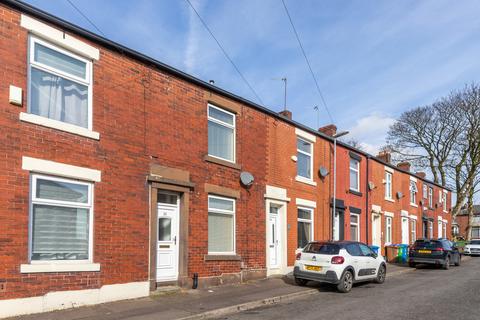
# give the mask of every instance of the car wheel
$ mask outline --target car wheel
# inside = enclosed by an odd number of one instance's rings
[[[415,268],[416,267],[416,263],[414,262],[409,262],[408,264],[410,268]]]
[[[458,257],[454,265],[456,266],[460,266],[461,260],[461,255],[458,255]]]
[[[352,272],[347,270],[347,271],[344,272],[340,280],[340,282],[337,286],[337,290],[342,293],[346,293],[351,291],[353,284],[353,276]]]
[[[295,278],[295,283],[300,286],[305,286],[308,282],[308,280],[299,278]]]
[[[444,263],[443,268],[444,270],[448,270],[450,267],[450,258],[451,257],[447,256]]]
[[[374,282],[380,284],[384,283],[386,276],[386,267],[383,265],[381,265],[378,270],[376,280],[375,278]]]

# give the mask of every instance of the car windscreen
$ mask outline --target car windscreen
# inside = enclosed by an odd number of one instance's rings
[[[480,245],[480,240],[473,240],[469,242],[469,244],[476,245]]]
[[[441,248],[442,246],[441,242],[439,241],[416,241],[414,247],[417,248],[432,249]]]
[[[307,253],[321,254],[330,255],[334,255],[339,253],[340,249],[339,245],[328,243],[310,243],[305,247],[304,252]]]

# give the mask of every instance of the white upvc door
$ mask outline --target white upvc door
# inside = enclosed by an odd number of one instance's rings
[[[408,218],[404,217],[402,217],[402,225],[401,223],[402,229],[402,244],[409,244],[409,225]]]
[[[340,240],[340,215],[338,211],[336,211],[335,213],[334,211],[333,226],[333,240],[336,241]]]
[[[443,237],[442,233],[443,229],[443,223],[442,221],[438,221],[438,238],[442,238]]]
[[[280,208],[270,205],[269,220],[269,262],[269,268],[280,268],[280,259],[281,255],[280,248],[279,215],[278,212]]]
[[[381,216],[377,214],[373,214],[375,215],[372,215],[372,244],[376,246],[381,247]]]
[[[178,279],[178,274],[179,252],[178,248],[179,240],[179,200],[177,195],[176,204],[170,203],[158,203],[157,210],[158,214],[157,229],[157,281],[173,281]]]

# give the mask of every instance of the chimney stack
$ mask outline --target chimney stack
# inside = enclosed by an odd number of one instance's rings
[[[377,158],[386,163],[390,164],[391,162],[391,153],[389,151],[383,150],[378,153]]]
[[[416,172],[415,175],[423,179],[427,178],[426,177],[426,173],[424,172]]]
[[[397,167],[405,171],[410,172],[410,168],[411,166],[410,162],[402,162],[397,164]]]
[[[318,129],[321,132],[329,136],[333,137],[337,132],[337,128],[334,124],[330,124],[328,125],[327,125]]]
[[[292,120],[292,112],[288,110],[285,109],[285,110],[279,112],[280,115],[288,119]]]

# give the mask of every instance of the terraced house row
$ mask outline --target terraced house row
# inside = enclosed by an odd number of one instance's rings
[[[351,239],[382,247],[394,243],[410,243],[420,237],[448,237],[450,233],[450,191],[428,181],[422,173],[411,173],[407,162],[397,166],[390,163],[388,154],[373,156],[338,141],[334,171],[334,137],[337,129],[333,125],[314,130],[292,121],[289,111],[277,113],[193,77],[146,56],[96,35],[21,2],[2,0],[0,6],[0,263],[0,317],[145,296],[161,285],[191,286],[196,279],[201,287],[236,282],[291,272],[296,250],[312,240]]]

